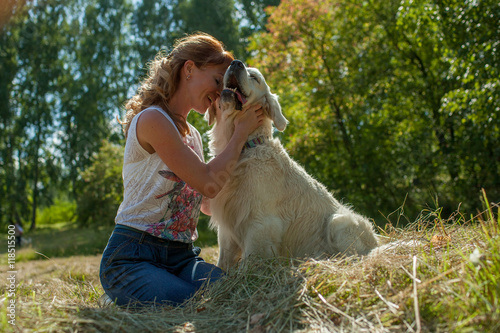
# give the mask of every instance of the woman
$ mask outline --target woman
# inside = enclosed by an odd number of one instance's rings
[[[133,302],[139,305],[150,304],[180,305],[192,296],[202,285],[216,281],[224,274],[221,269],[203,261],[191,244],[198,238],[196,228],[200,207],[205,214],[210,214],[206,198],[214,198],[224,184],[224,175],[231,171],[242,149],[249,134],[262,124],[263,115],[260,106],[247,106],[235,121],[235,132],[225,151],[208,163],[204,162],[201,137],[197,130],[185,120],[192,109],[202,114],[213,104],[220,95],[224,73],[233,59],[218,40],[206,34],[195,34],[179,40],[169,56],[158,55],[149,65],[149,73],[136,94],[126,104],[127,114],[124,123],[126,141],[123,170],[124,198],[117,214],[115,228],[102,257],[100,272],[101,283],[107,295],[120,306]]]

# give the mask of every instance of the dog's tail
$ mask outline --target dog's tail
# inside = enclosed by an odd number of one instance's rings
[[[347,208],[342,207],[337,213],[330,216],[327,228],[327,236],[329,247],[336,253],[348,255],[367,255],[371,251],[378,246],[377,239],[370,221],[364,217],[353,212]]]

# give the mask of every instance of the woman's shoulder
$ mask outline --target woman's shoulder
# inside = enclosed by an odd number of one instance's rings
[[[165,124],[164,120],[166,119],[172,125],[176,132],[180,135],[180,134],[175,123],[168,113],[158,106],[151,106],[141,111],[137,116],[138,120],[139,121],[144,124],[155,124],[153,125],[161,124]]]
[[[172,120],[168,113],[160,107],[158,106],[153,105],[151,106],[150,106],[141,111],[138,115],[144,114],[148,114],[152,116],[153,117],[164,117],[170,120]]]

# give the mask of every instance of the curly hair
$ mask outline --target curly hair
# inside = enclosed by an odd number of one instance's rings
[[[186,120],[182,116],[174,114],[169,107],[169,101],[178,89],[182,68],[187,60],[192,60],[198,68],[204,68],[212,65],[229,64],[234,58],[231,52],[226,51],[222,43],[215,38],[205,33],[196,33],[177,40],[172,51],[166,57],[164,51],[160,51],[153,60],[147,64],[148,71],[148,75],[142,82],[135,95],[126,102],[125,107],[126,111],[125,120],[121,121],[125,135],[127,137],[129,127],[133,117],[143,110],[153,105],[159,106],[168,113],[173,120],[180,133],[184,136],[190,132]]]

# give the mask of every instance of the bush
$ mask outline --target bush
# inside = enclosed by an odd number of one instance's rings
[[[54,204],[50,206],[39,209],[37,215],[36,225],[49,225],[62,222],[75,222],[76,218],[76,212],[77,206],[75,201],[70,201],[66,199],[56,199]]]
[[[122,200],[123,192],[122,177],[123,147],[113,144],[104,140],[102,146],[96,155],[93,164],[87,169],[81,173],[81,182],[79,183],[77,205],[77,220],[80,225],[84,226],[96,223],[101,224],[113,224],[117,210]]]

